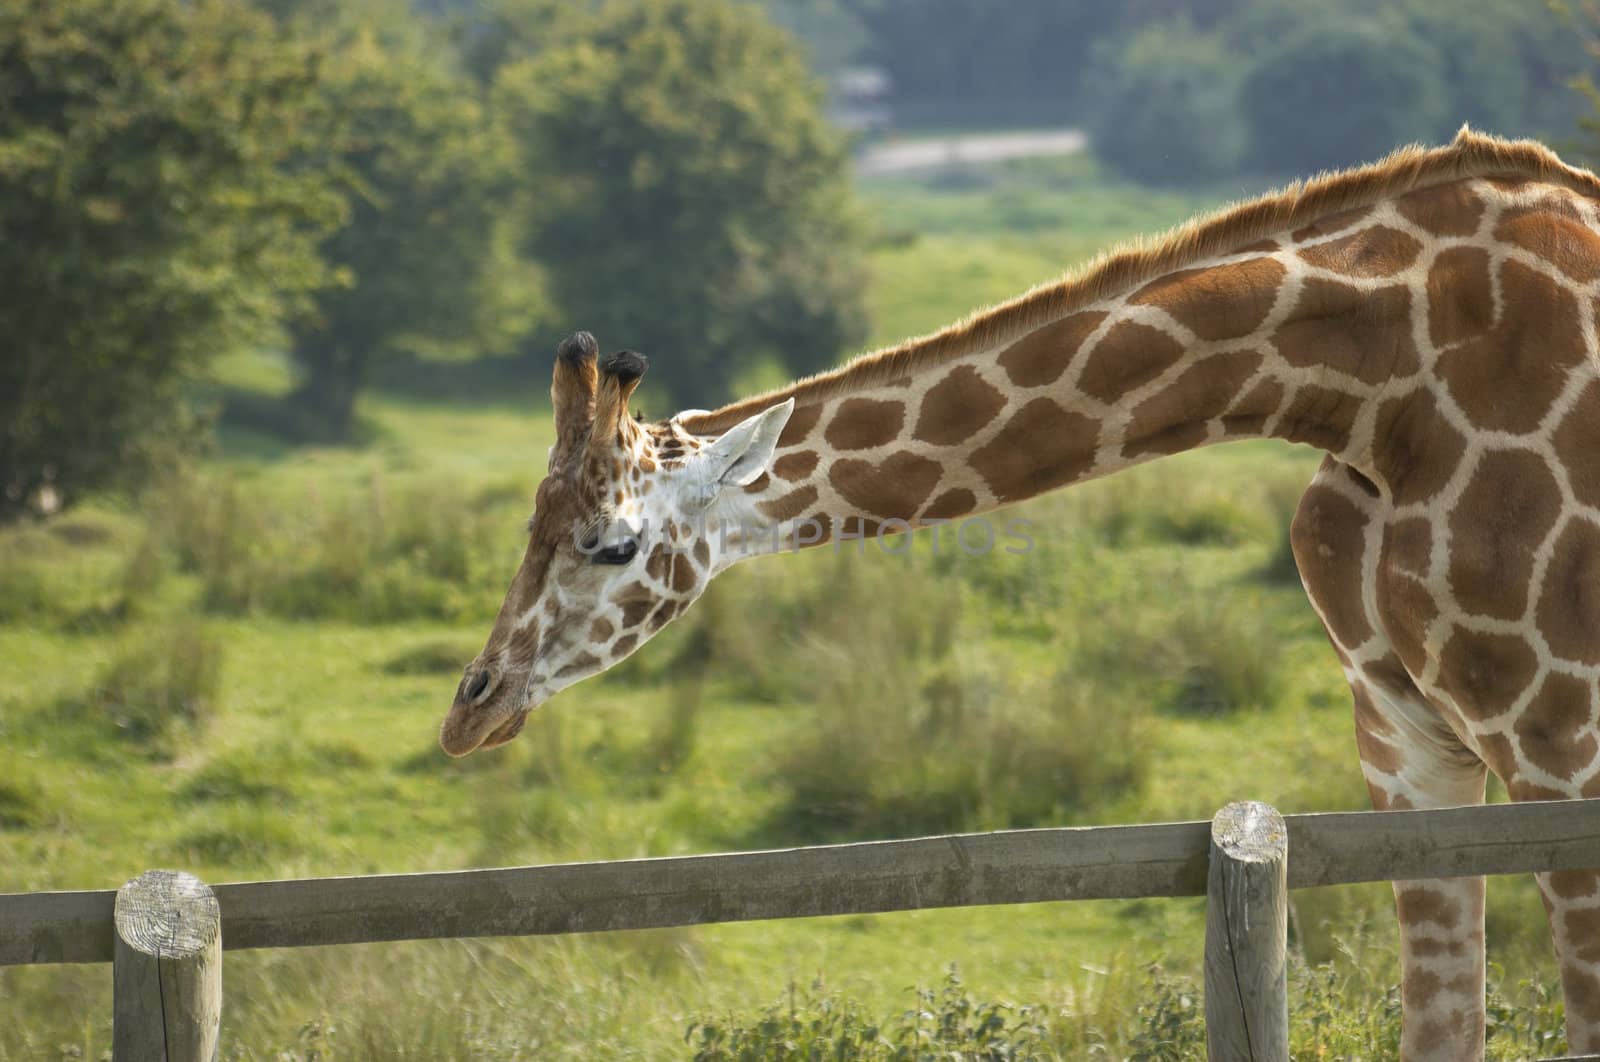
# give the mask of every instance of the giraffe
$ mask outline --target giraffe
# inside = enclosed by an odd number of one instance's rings
[[[1448,147],[1403,149],[1381,161],[1252,200],[1125,250],[943,330],[766,394],[648,424],[628,415],[628,403],[647,363],[633,351],[600,356],[594,337],[581,332],[558,347],[551,386],[557,436],[529,525],[529,546],[482,652],[465,671],[439,740],[455,757],[512,740],[535,705],[624,658],[692,603],[715,574],[747,557],[959,520],[1168,454],[1236,439],[1270,437],[1319,447],[1327,455],[1295,514],[1290,537],[1303,580],[1352,691],[1358,760],[1376,809],[1478,804],[1492,769],[1516,801],[1600,795],[1600,348],[1595,323],[1600,276],[1600,181],[1535,143],[1498,140],[1464,129]],[[1401,938],[1402,1052],[1407,1059],[1472,1059],[1484,1054],[1483,878],[1394,883]],[[1561,967],[1570,1050],[1600,1052],[1600,871],[1538,875]]]

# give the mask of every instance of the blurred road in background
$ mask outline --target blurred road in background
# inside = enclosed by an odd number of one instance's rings
[[[1086,135],[1080,130],[1062,130],[957,136],[875,144],[860,152],[855,166],[860,176],[881,176],[963,163],[990,162],[1016,158],[1075,154],[1086,147]]]

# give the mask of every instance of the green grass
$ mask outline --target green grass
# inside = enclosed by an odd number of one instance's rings
[[[819,552],[759,561],[725,575],[694,610],[626,665],[557,697],[506,749],[450,762],[434,743],[460,669],[477,650],[520,555],[523,521],[552,431],[536,379],[487,403],[370,394],[358,409],[369,442],[358,448],[299,447],[229,427],[217,459],[133,508],[87,507],[40,526],[0,532],[0,891],[113,887],[150,866],[179,866],[214,881],[637,857],[918,831],[1205,818],[1230,799],[1262,798],[1289,812],[1365,805],[1337,664],[1297,586],[1281,577],[1285,500],[1313,473],[1312,452],[1248,443],[1167,460],[1035,502],[1013,514],[1034,522],[1035,552],[953,562],[920,534],[909,557]],[[1024,1015],[1044,1057],[1180,1057],[1191,1031],[1204,911],[1194,899],[961,909],[548,939],[434,942],[229,954],[224,1058],[653,1058],[691,1055],[690,1025],[758,1033],[764,1015],[852,1015],[894,1033],[906,1009]],[[881,339],[923,330],[1053,275],[1115,227],[1158,228],[1188,208],[1097,183],[1046,187],[1072,171],[1022,168],[1002,175],[1057,211],[1036,232],[984,223],[985,193],[895,188],[893,225],[932,234],[876,251],[874,302]],[[1386,886],[1298,892],[1297,1044],[1336,1058],[1393,1034],[1394,925]],[[0,1058],[97,1057],[109,1046],[109,971],[102,966],[0,969]],[[1501,1001],[1523,992],[1496,1057],[1517,1057],[1550,1019],[1548,943],[1531,881],[1491,883],[1490,943]],[[220,384],[265,395],[289,386],[281,359],[239,356],[223,363]],[[956,997],[939,987],[953,962],[964,981]]]

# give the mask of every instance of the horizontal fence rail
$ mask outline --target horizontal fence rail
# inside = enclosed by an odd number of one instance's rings
[[[1080,899],[1205,895],[1211,822],[1025,830],[756,852],[464,871],[234,883],[214,886],[226,949],[309,946],[414,939],[574,933],[781,918]],[[1362,882],[1600,867],[1600,799],[1414,811],[1285,815],[1288,838],[1287,883],[1290,889]],[[115,890],[0,895],[0,964],[108,962],[113,958]]]

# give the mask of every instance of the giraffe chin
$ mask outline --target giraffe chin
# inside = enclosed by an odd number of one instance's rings
[[[484,731],[475,730],[464,733],[451,727],[454,713],[446,721],[439,738],[441,748],[446,754],[454,758],[464,757],[474,752],[494,748],[507,743],[514,739],[524,727],[531,710],[531,705],[514,710],[510,717],[491,729]]]

